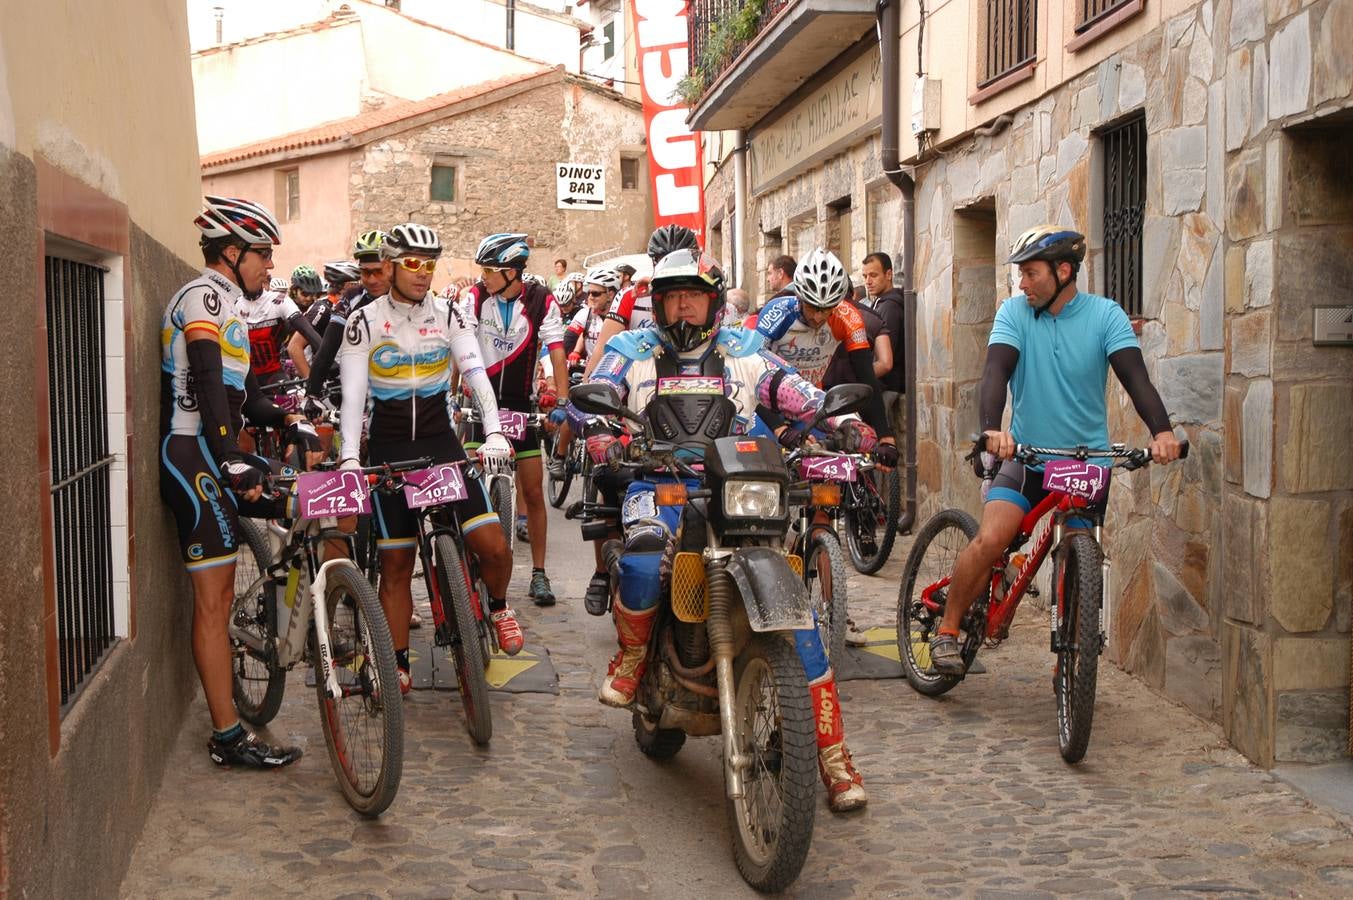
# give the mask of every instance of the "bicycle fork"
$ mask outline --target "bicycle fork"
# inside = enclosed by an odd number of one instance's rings
[[[350,565],[352,561],[345,559],[334,559],[322,564],[311,587],[311,593],[314,612],[313,616],[319,659],[314,662],[318,669],[317,676],[324,684],[326,696],[333,700],[343,697],[343,692],[337,680],[333,662],[333,654],[329,628],[329,612],[325,596],[328,570],[335,566]],[[354,610],[354,618],[359,614]]]

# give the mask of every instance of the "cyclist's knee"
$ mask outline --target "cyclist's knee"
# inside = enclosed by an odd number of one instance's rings
[[[381,550],[381,570],[383,575],[387,574],[393,579],[402,579],[411,577],[414,564],[414,551],[411,549]]]

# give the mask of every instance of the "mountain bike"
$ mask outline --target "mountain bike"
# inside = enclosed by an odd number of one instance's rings
[[[515,482],[516,470],[514,460],[503,467],[486,472],[490,503],[497,514],[510,550],[515,547]],[[524,441],[532,434],[539,434],[539,429],[549,416],[539,413],[527,413],[504,409],[499,411],[500,426],[505,437],[512,441]],[[475,433],[482,420],[477,409],[466,409],[461,413],[462,441],[469,440],[468,435]],[[467,450],[476,445],[471,441]]]
[[[866,458],[860,455],[832,452],[814,443],[786,454],[785,463],[791,473],[797,473],[799,479],[791,487],[808,490],[808,502],[801,506],[794,527],[795,533],[794,554],[803,560],[802,576],[816,619],[816,623],[829,657],[839,660],[844,651],[848,617],[847,574],[840,538],[833,526],[847,486],[856,482]],[[825,515],[828,521],[814,521]]]
[[[968,670],[982,645],[995,646],[1007,637],[1014,614],[1045,559],[1053,558],[1052,597],[1049,601],[1050,648],[1057,657],[1053,682],[1056,699],[1059,752],[1067,762],[1078,762],[1086,753],[1092,728],[1098,659],[1108,641],[1113,615],[1109,557],[1103,551],[1104,507],[1112,469],[1136,470],[1151,463],[1150,450],[1117,444],[1107,449],[1039,447],[1019,444],[1014,459],[1027,465],[1042,465],[1046,497],[1023,518],[1017,534],[990,573],[989,584],[963,618],[959,639],[960,653]],[[977,522],[966,511],[950,508],[933,515],[917,535],[904,570],[897,609],[897,647],[905,677],[916,691],[934,697],[953,689],[964,676],[938,673],[930,665],[930,641],[942,621],[947,592],[957,556],[977,534]],[[986,438],[978,436],[968,460],[982,456],[984,482],[994,478],[1001,462],[982,452]],[[1180,459],[1188,457],[1188,441],[1182,441]],[[1018,553],[1032,538],[1033,546],[1028,555]]]
[[[897,524],[901,510],[900,481],[897,471],[884,472],[875,465],[872,459],[866,457],[861,460],[857,479],[842,484],[842,499],[838,510],[839,526],[852,565],[859,574],[871,575],[879,571],[889,558],[897,535]]]
[[[273,483],[294,491],[298,514],[287,524],[240,518],[241,551],[236,567],[234,596],[229,619],[234,701],[241,718],[255,726],[271,722],[281,705],[287,672],[299,663],[313,665],[321,722],[330,761],[346,801],[360,814],[376,817],[389,806],[397,792],[402,772],[403,715],[392,639],[378,597],[351,559],[341,558],[320,562],[325,541],[351,539],[331,525],[333,516],[370,512],[366,475],[380,469],[304,473],[293,478],[278,478]]]

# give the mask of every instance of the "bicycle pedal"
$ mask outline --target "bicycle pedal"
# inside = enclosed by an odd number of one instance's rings
[[[565,511],[564,515],[566,519],[571,520],[578,518],[583,514],[584,500],[578,500],[569,505]]]

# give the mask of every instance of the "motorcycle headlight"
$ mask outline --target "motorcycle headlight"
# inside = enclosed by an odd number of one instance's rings
[[[730,480],[724,484],[723,503],[724,513],[728,517],[771,519],[781,518],[783,510],[783,501],[780,485],[774,482],[758,481]]]

